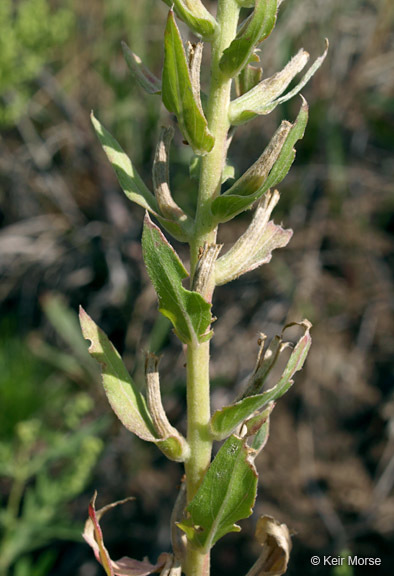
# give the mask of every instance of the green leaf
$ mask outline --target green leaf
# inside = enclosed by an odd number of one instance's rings
[[[306,65],[309,59],[309,54],[302,49],[294,56],[282,70],[270,77],[265,79],[231,102],[229,112],[229,118],[232,125],[240,125],[259,115],[266,115],[275,109],[278,105],[287,101],[300,92],[300,91],[320,67],[324,61],[326,57],[328,49],[328,42],[326,39],[326,48],[324,52],[313,64],[305,74],[297,85],[289,92],[281,96],[294,78]]]
[[[207,121],[194,95],[190,74],[181,36],[175,21],[174,15],[171,10],[168,16],[165,34],[165,51],[162,84],[162,100],[168,110],[176,115],[183,135],[192,147],[195,154],[204,155],[211,150],[214,144],[214,137],[209,131]]]
[[[329,42],[327,38],[325,40],[326,44],[326,48],[321,56],[317,58],[313,64],[308,70],[297,85],[289,92],[281,97],[275,100],[275,106],[282,103],[286,102],[294,96],[298,94],[301,90],[309,81],[319,69],[323,63],[327,55],[329,47]]]
[[[133,76],[144,90],[150,94],[161,94],[161,81],[142,63],[141,58],[134,53],[123,40],[121,44],[124,56],[129,69]]]
[[[295,151],[294,147],[297,141],[303,138],[308,120],[308,106],[306,101],[302,96],[302,106],[295,122],[282,148],[278,159],[270,173],[263,187],[267,190],[272,187],[277,186],[285,177],[289,171],[292,164],[295,158]]]
[[[284,371],[279,381],[275,386],[263,393],[245,397],[234,404],[223,408],[215,412],[211,419],[211,431],[214,439],[219,440],[225,438],[232,433],[234,429],[252,415],[255,411],[260,410],[269,403],[277,400],[286,393],[293,383],[292,378],[297,371],[301,370],[311,345],[310,329],[311,325],[306,319],[299,324],[304,328],[304,334],[299,340],[291,355]],[[284,329],[282,333],[288,328],[295,324],[289,324]],[[268,368],[272,369],[272,361]],[[278,354],[276,354],[274,360],[277,360]]]
[[[189,276],[187,272],[179,258],[160,230],[150,219],[146,213],[142,241],[142,245],[144,261],[149,275],[158,295],[160,312],[171,321],[178,337],[183,343],[201,342],[206,339],[211,320],[211,305],[198,293],[183,288],[182,281]]]
[[[245,440],[233,435],[223,444],[208,470],[198,491],[186,509],[187,518],[178,524],[194,547],[207,551],[222,537],[229,532],[240,531],[240,527],[234,523],[251,515],[256,496],[258,476],[250,456],[250,452]]]
[[[279,184],[286,176],[295,158],[294,144],[303,137],[308,118],[308,107],[306,102],[303,98],[303,104],[295,122],[289,129],[288,123],[283,123],[274,136],[267,148],[257,162],[228,190],[223,194],[215,199],[212,204],[212,212],[218,223],[230,220],[243,211],[251,207],[254,202],[260,198],[271,188]],[[286,136],[284,142],[282,136]],[[268,175],[266,169],[270,170]]]
[[[189,239],[189,222],[173,221],[162,216],[159,212],[158,205],[155,197],[146,186],[133,165],[130,159],[117,141],[101,123],[96,119],[92,113],[91,118],[94,128],[106,155],[115,171],[120,185],[126,195],[129,199],[150,212],[156,217],[163,226],[173,237],[182,242],[187,242]]]
[[[105,334],[80,306],[80,322],[84,338],[91,342],[89,349],[90,354],[101,365],[103,386],[110,405],[122,424],[130,431],[145,441],[153,442],[171,459],[177,461],[184,461],[185,453],[185,445],[177,434],[163,438],[157,436],[151,416],[148,411],[144,396],[137,389],[118,352]]]
[[[152,421],[147,409],[145,399],[136,387],[127,370],[118,352],[105,334],[82,308],[80,308],[80,322],[84,338],[91,342],[89,350],[92,357],[101,364],[104,389],[112,408],[126,428],[144,440],[151,441],[155,439]]]
[[[174,7],[176,13],[179,18],[185,22],[192,32],[206,40],[211,39],[215,32],[217,27],[217,23],[215,19],[200,0],[163,0],[170,8]]]
[[[236,37],[227,49],[223,53],[219,65],[223,73],[230,77],[236,76],[249,61],[257,44],[263,41],[271,32],[275,26],[277,11],[277,0],[256,0],[255,7],[251,17],[238,33]]]
[[[280,154],[283,147],[292,129],[292,125],[288,121],[283,121],[271,140],[267,147],[255,163],[225,192],[223,196],[241,196],[246,197],[254,194],[257,190],[261,189]]]
[[[135,169],[131,161],[115,138],[109,132],[95,117],[92,112],[91,117],[92,123],[102,146],[117,175],[120,185],[128,198],[145,209],[155,212],[158,210],[156,200]]]

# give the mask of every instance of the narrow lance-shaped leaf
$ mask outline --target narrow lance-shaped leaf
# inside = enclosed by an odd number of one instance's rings
[[[82,308],[80,308],[80,322],[84,338],[91,342],[89,350],[90,354],[101,365],[103,386],[109,402],[113,410],[122,423],[128,430],[144,440],[155,443],[170,459],[177,461],[184,461],[187,455],[187,443],[175,429],[169,431],[166,436],[160,435],[156,430],[150,414],[148,410],[144,396],[140,393],[125,366],[118,352],[105,334]]]
[[[305,66],[309,59],[309,54],[301,48],[282,70],[270,77],[263,80],[255,86],[245,93],[231,102],[229,113],[230,120],[233,125],[238,125],[246,122],[257,115],[270,112],[272,103],[277,97],[281,95],[293,79]]]
[[[317,58],[313,64],[302,78],[300,82],[289,92],[281,97],[276,99],[274,103],[276,108],[277,104],[278,105],[287,101],[300,92],[305,85],[306,85],[323,63],[327,55],[329,46],[329,42],[327,38],[325,40],[326,44],[326,48],[321,56]]]
[[[103,515],[110,509],[134,499],[135,498],[127,498],[123,500],[115,502],[96,511],[95,504],[97,493],[95,493],[89,505],[89,517],[84,527],[83,537],[93,550],[97,561],[103,566],[107,576],[147,576],[154,572],[159,571],[166,563],[169,555],[165,553],[161,554],[156,565],[152,565],[148,560],[141,561],[135,560],[128,557],[124,557],[116,561],[111,560],[110,556],[104,544],[100,521]]]
[[[294,124],[289,126],[287,122],[282,123],[265,151],[258,161],[228,190],[223,194],[215,199],[212,204],[212,212],[218,222],[226,222],[241,212],[247,209],[270,189],[279,184],[287,174],[295,158],[294,144],[303,137],[308,118],[308,107],[306,102],[303,98],[303,104]],[[255,167],[260,163],[261,167],[256,171]]]
[[[136,203],[145,209],[150,211],[157,212],[157,204],[153,195],[144,183],[129,158],[125,153],[117,141],[95,117],[92,112],[91,117],[93,126],[99,139],[104,151],[113,167],[123,190],[130,200]]]
[[[182,282],[188,274],[177,254],[167,241],[158,227],[154,225],[146,213],[142,241],[143,256],[148,273],[157,293],[159,300],[159,309],[162,314],[171,320],[178,338],[184,343],[201,342],[210,337],[209,328],[211,321],[211,306],[199,293],[187,290],[183,287]]]
[[[186,518],[178,524],[194,547],[207,552],[221,537],[228,533],[241,530],[235,523],[251,515],[256,495],[258,475],[250,456],[250,451],[243,439],[233,435],[223,444],[208,470],[197,493],[186,509]]]
[[[210,12],[206,9],[201,0],[163,0],[170,8],[174,7],[176,13],[179,18],[185,22],[192,32],[206,40],[211,39],[215,32],[217,27],[217,22]]]
[[[214,144],[214,138],[208,128],[208,123],[195,99],[186,56],[180,33],[175,21],[174,15],[171,10],[168,16],[165,34],[165,52],[162,83],[162,100],[167,109],[176,115],[183,135],[192,147],[196,154],[205,155],[211,150]]]
[[[174,221],[160,215],[156,198],[146,186],[133,165],[130,159],[117,141],[103,125],[91,114],[92,123],[105,153],[113,168],[114,169],[121,187],[128,198],[154,215],[168,232],[175,238],[181,242],[185,242],[189,240],[189,233],[190,229],[189,222],[180,220]]]
[[[211,419],[211,431],[214,438],[218,440],[225,438],[243,422],[252,415],[255,411],[260,410],[270,402],[275,401],[286,393],[293,383],[292,378],[297,371],[301,370],[311,345],[310,329],[311,325],[306,319],[299,324],[304,328],[304,333],[298,342],[292,353],[284,371],[279,381],[275,386],[263,393],[245,397],[234,404],[225,407],[215,412]],[[285,326],[284,331],[289,327],[294,324]]]
[[[223,73],[230,77],[236,76],[249,61],[257,44],[265,39],[271,32],[275,26],[277,10],[277,0],[256,0],[254,11],[251,17],[244,26],[242,26],[240,31],[227,49],[223,53],[219,65]]]
[[[124,57],[129,69],[133,76],[144,90],[150,94],[161,94],[161,82],[142,62],[141,58],[130,49],[125,42],[121,42]]]
[[[264,185],[264,191],[278,185],[285,177],[288,173],[292,164],[294,161],[296,152],[294,147],[297,141],[303,138],[308,120],[308,105],[305,99],[301,95],[302,101],[302,106],[295,122],[282,148],[278,159],[270,173]]]
[[[281,96],[294,78],[305,66],[309,59],[309,54],[305,50],[301,49],[288,63],[282,70],[271,77],[263,80],[247,92],[231,102],[229,112],[229,118],[232,125],[239,125],[248,121],[258,115],[264,115],[268,114],[280,104],[290,99],[301,91],[301,90],[320,67],[324,61],[326,57],[328,49],[328,42],[326,39],[326,48],[324,52],[313,64],[295,87],[285,95]]]
[[[80,321],[83,335],[85,339],[90,341],[89,351],[92,357],[100,363],[102,370],[103,386],[108,399],[114,411],[126,428],[144,440],[151,441],[155,439],[154,430],[151,418],[147,409],[145,399],[135,386],[118,352],[105,334],[81,307],[80,312]]]
[[[287,121],[283,121],[275,133],[272,139],[267,147],[258,159],[223,195],[223,197],[232,196],[248,196],[252,195],[262,187],[280,154],[286,140],[292,129],[292,124]]]

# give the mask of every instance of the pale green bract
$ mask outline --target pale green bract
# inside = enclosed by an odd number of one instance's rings
[[[228,190],[223,194],[215,199],[212,204],[212,213],[218,222],[226,222],[232,219],[236,215],[249,208],[271,188],[279,184],[285,177],[290,169],[295,157],[295,151],[294,147],[295,143],[303,137],[308,119],[308,107],[306,102],[303,98],[303,103],[296,120],[289,131],[287,137],[281,146],[277,151],[277,158],[274,165],[263,182],[258,184],[256,189],[251,192],[249,180],[245,180],[245,186],[240,186],[238,181]]]

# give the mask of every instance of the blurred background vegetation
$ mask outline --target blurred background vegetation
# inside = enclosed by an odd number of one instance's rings
[[[1,0],[0,7],[0,567],[0,576],[97,576],[102,573],[80,535],[93,489],[99,490],[99,505],[133,494],[137,501],[115,510],[103,522],[107,545],[114,556],[155,557],[169,546],[168,520],[180,481],[180,468],[126,432],[110,413],[77,325],[77,305],[82,304],[118,346],[136,380],[142,384],[143,350],[162,352],[161,372],[167,410],[173,423],[184,429],[184,358],[167,322],[158,317],[156,299],[143,268],[140,245],[142,212],[124,198],[89,124],[91,108],[129,152],[147,182],[160,122],[170,121],[155,97],[146,98],[132,82],[121,54],[120,41],[124,40],[160,75],[166,6],[158,0]],[[270,443],[260,457],[260,486],[256,514],[270,513],[297,532],[289,574],[331,574],[326,567],[310,567],[311,554],[337,554],[346,549],[362,556],[382,557],[379,575],[392,574],[394,522],[393,266],[394,148],[394,5],[391,0],[287,0],[282,4],[277,28],[261,49],[265,76],[277,70],[303,45],[313,56],[321,53],[326,36],[331,41],[327,62],[303,92],[312,109],[307,134],[298,147],[297,162],[281,187],[282,199],[274,217],[296,232],[288,248],[276,252],[270,265],[219,289],[213,312],[217,317],[212,357],[213,407],[231,399],[254,364],[258,333],[277,334],[284,322],[308,317],[313,323],[313,347],[305,369],[286,398],[280,401],[273,414]],[[289,102],[278,111],[238,130],[229,153],[238,175],[259,155],[282,117],[295,118],[298,102]],[[213,550],[213,574],[239,575],[245,573],[258,552],[253,543],[253,518],[244,522],[241,535],[228,535]],[[172,185],[179,204],[192,209],[193,201],[187,166],[191,155],[178,133],[172,151]],[[230,245],[247,224],[247,214],[222,228],[221,241]]]

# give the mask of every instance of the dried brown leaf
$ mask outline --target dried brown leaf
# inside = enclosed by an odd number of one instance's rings
[[[112,503],[96,511],[95,504],[97,495],[96,491],[89,505],[89,517],[86,522],[83,534],[83,538],[92,548],[97,560],[103,567],[108,576],[147,576],[152,573],[160,571],[166,562],[168,554],[164,553],[160,555],[157,563],[153,566],[148,560],[140,561],[127,557],[123,557],[117,561],[111,560],[110,556],[104,544],[102,531],[99,523],[102,516],[109,510],[119,505],[134,499],[132,497]]]
[[[281,524],[271,516],[265,515],[260,517],[257,523],[256,531],[255,535],[257,540],[263,547],[262,553],[256,562],[249,571],[246,576],[280,576],[286,572],[292,545],[289,530],[285,524]]]

